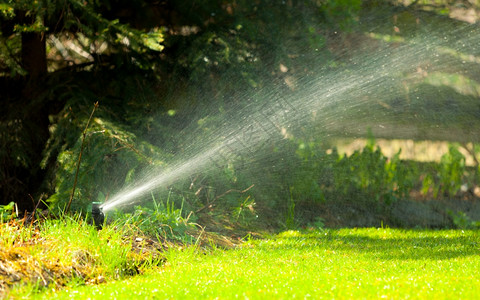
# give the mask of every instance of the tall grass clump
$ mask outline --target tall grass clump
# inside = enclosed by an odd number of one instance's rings
[[[124,232],[133,235],[139,234],[153,237],[162,242],[178,242],[187,244],[195,242],[194,232],[198,225],[195,222],[195,218],[192,211],[188,212],[184,209],[185,198],[183,198],[179,201],[178,197],[172,195],[170,190],[165,200],[161,199],[157,200],[152,192],[151,196],[153,200],[140,206],[136,206],[133,210],[115,210],[112,216],[113,224],[117,227],[122,227]],[[180,207],[178,207],[178,202],[180,202]]]
[[[56,219],[47,219],[30,224],[24,220],[13,220],[0,224],[0,293],[15,298],[15,293],[20,292],[30,294],[46,289],[56,289],[63,286],[99,283],[139,273],[155,264],[159,263],[160,259],[154,258],[152,253],[142,253],[137,251],[131,240],[125,237],[125,231],[119,226],[106,226],[99,231],[91,224],[79,215],[71,216],[66,215]]]
[[[108,276],[113,276],[122,275],[125,271],[126,264],[128,253],[131,247],[122,240],[122,233],[112,227],[105,227],[104,230],[98,231],[92,226],[82,219],[78,218],[67,217],[60,220],[51,220],[40,225],[40,230],[45,238],[52,240],[50,247],[52,251],[45,257],[48,259],[55,259],[60,256],[60,263],[67,264],[73,261],[88,269],[92,275],[97,275],[104,274]]]

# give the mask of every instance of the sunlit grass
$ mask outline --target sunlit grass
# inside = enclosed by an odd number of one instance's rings
[[[165,265],[144,275],[106,284],[68,289],[56,294],[51,292],[44,294],[45,298],[70,298],[83,299],[87,297],[100,299],[153,298],[165,299],[208,298],[230,299],[238,297],[252,299],[279,298],[306,298],[375,299],[379,298],[396,299],[415,298],[442,299],[477,298],[480,293],[480,240],[478,231],[434,231],[418,230],[408,231],[389,229],[346,229],[342,230],[312,231],[306,232],[288,231],[270,239],[251,241],[234,250],[211,250],[204,252],[192,249],[170,251]]]
[[[108,226],[98,232],[93,225],[89,224],[79,216],[72,217],[66,216],[59,219],[45,220],[33,225],[14,220],[6,223],[0,223],[0,298],[6,295],[10,298],[27,297],[34,293],[47,289],[59,289],[66,285],[71,286],[97,283],[106,280],[119,279],[137,272],[142,264],[155,264],[154,258],[148,255],[137,254],[129,241],[124,238],[123,231],[115,226]]]

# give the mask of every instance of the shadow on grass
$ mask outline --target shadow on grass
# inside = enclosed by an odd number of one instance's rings
[[[321,249],[344,252],[353,255],[370,255],[383,260],[444,260],[470,256],[480,255],[480,238],[478,234],[474,232],[462,235],[452,236],[445,235],[441,236],[395,237],[382,237],[370,236],[360,233],[352,233],[347,235],[339,234],[335,231],[326,231],[324,235],[302,234],[293,237],[280,237],[277,243],[267,246],[272,248],[281,249],[310,250]]]

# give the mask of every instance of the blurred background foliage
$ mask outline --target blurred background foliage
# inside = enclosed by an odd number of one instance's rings
[[[287,0],[283,1],[256,0],[156,1],[3,0],[0,4],[0,84],[2,113],[0,117],[0,204],[16,202],[22,210],[31,210],[40,199],[52,207],[64,207],[71,192],[83,131],[94,102],[99,101],[100,107],[87,131],[86,140],[73,209],[83,210],[100,195],[106,196],[139,179],[143,171],[167,165],[172,156],[182,156],[191,143],[214,131],[217,125],[253,100],[247,97],[274,86],[279,95],[291,93],[319,73],[348,67],[356,55],[407,45],[426,32],[445,38],[477,21],[480,6],[474,1]],[[343,112],[356,117],[344,123],[357,125],[299,130],[280,142],[272,142],[265,156],[283,163],[254,163],[246,158],[231,161],[207,174],[198,174],[162,192],[182,202],[182,212],[212,213],[229,211],[232,221],[250,224],[256,220],[260,210],[275,226],[321,222],[317,210],[322,203],[359,203],[364,207],[380,206],[411,197],[415,190],[422,192],[416,198],[462,197],[478,188],[478,129],[480,113],[478,79],[478,46],[468,45],[460,48],[446,47],[434,50],[452,63],[437,66],[434,61],[411,67],[415,70],[371,96],[375,103],[363,109]],[[435,166],[403,161],[399,153],[388,158],[375,146],[373,136],[387,138],[446,140],[456,143]],[[373,128],[366,146],[348,156],[337,151],[330,137],[367,137],[368,128]],[[405,116],[403,125],[383,132],[375,123],[392,117]],[[414,115],[425,123],[420,131],[407,130]],[[474,159],[468,167],[459,148],[466,148]],[[187,134],[193,138],[186,141],[181,137]],[[442,32],[435,27],[452,30]]]

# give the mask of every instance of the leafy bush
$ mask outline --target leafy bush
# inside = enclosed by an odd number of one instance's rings
[[[322,9],[329,23],[333,24],[333,26],[339,26],[343,30],[350,30],[353,25],[356,24],[356,20],[358,16],[362,3],[362,1],[358,0],[328,0],[323,3]]]
[[[452,221],[456,228],[461,229],[479,229],[480,227],[480,222],[471,220],[471,218],[465,213],[461,211],[459,211],[455,212],[451,210],[447,210],[447,214],[452,218]]]
[[[343,191],[342,195],[346,197],[354,195],[358,195],[354,198],[362,198],[368,201],[382,201],[389,204],[400,198],[407,196],[414,183],[415,178],[413,172],[400,162],[399,151],[391,160],[384,156],[379,148],[374,149],[374,144],[370,143],[361,151],[356,151],[349,157],[345,156],[338,160],[335,170],[335,186],[337,191]]]
[[[246,186],[254,184],[255,188],[248,192],[248,197],[255,198],[256,209],[265,217],[276,220],[277,225],[294,228],[302,224],[314,223],[318,217],[317,208],[320,203],[354,203],[361,206],[370,207],[379,207],[385,204],[389,205],[399,199],[406,198],[419,181],[419,173],[413,164],[402,161],[399,152],[391,158],[387,158],[375,144],[373,138],[361,151],[355,151],[351,156],[339,155],[335,148],[331,149],[324,141],[313,140],[307,141],[294,138],[271,144],[271,148],[261,149],[255,153],[258,157],[243,157],[243,163],[250,167],[245,169],[239,161],[233,161],[229,168],[229,175],[217,173],[211,177],[210,186],[219,187],[223,190],[232,189],[232,186]],[[234,207],[234,211],[242,211],[242,204],[236,203],[238,195],[233,193],[222,198],[222,205],[216,208]],[[259,157],[265,157],[266,161],[258,162]],[[235,178],[230,181],[226,178]]]
[[[440,195],[443,195],[452,197],[456,196],[459,191],[466,180],[465,176],[466,172],[465,157],[458,149],[458,145],[450,145],[448,153],[443,155],[437,169],[432,173],[426,174],[423,183],[422,191],[425,195],[431,190],[435,199]]]
[[[306,144],[301,142],[296,153],[303,160],[299,170],[295,175],[294,194],[297,199],[306,197],[310,200],[317,201],[355,201],[378,202],[382,201],[388,204],[400,198],[406,197],[414,185],[417,179],[415,170],[400,160],[400,151],[390,159],[383,155],[379,147],[375,148],[373,139],[360,151],[356,151],[351,155],[339,156],[336,150],[328,154],[314,143]]]

